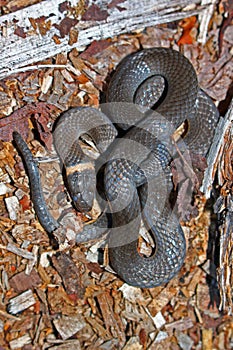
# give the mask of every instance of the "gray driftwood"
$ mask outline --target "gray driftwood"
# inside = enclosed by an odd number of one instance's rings
[[[165,0],[123,0],[114,5],[113,0],[95,0],[89,1],[89,6],[95,6],[105,19],[99,20],[82,20],[83,13],[80,9],[88,10],[88,8],[84,8],[84,1],[70,0],[69,3],[73,10],[61,12],[61,5],[65,0],[48,0],[3,16],[0,19],[0,79],[18,72],[18,69],[53,56],[62,52],[69,52],[72,48],[76,48],[80,51],[94,40],[99,40],[115,36],[127,32],[139,30],[146,27],[177,20],[202,13],[202,21],[208,21],[209,8],[212,9],[213,1],[209,0],[173,0],[169,1]],[[54,27],[54,24],[59,24],[66,17],[79,20],[78,22],[72,29],[78,36],[77,42],[69,44],[69,33],[62,38],[59,38],[60,42],[59,44],[54,41],[54,34],[59,37],[60,33],[58,29]],[[37,19],[45,16],[45,23],[50,21],[51,27],[47,32],[42,35],[38,29],[33,27],[29,19]],[[23,30],[24,38],[15,33],[16,28]]]
[[[215,202],[214,208],[217,215],[217,226],[220,240],[219,265],[217,275],[221,299],[220,309],[227,312],[228,314],[232,314],[232,286],[233,278],[232,257],[233,235],[233,205],[232,184],[233,180],[232,169],[232,160],[233,148],[232,144],[233,130],[233,99],[225,118],[221,118],[218,124],[213,142],[208,155],[208,167],[205,173],[202,189],[207,199],[211,197],[213,183],[215,183],[216,190],[218,191],[218,196]]]

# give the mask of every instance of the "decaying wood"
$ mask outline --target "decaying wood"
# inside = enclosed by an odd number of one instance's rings
[[[119,1],[114,4],[114,1],[106,0],[101,2],[95,1],[86,9],[84,0],[71,0],[66,10],[62,9],[63,0],[56,1],[51,0],[43,2],[43,6],[39,3],[10,14],[5,15],[0,18],[1,39],[0,46],[0,79],[17,72],[19,68],[43,60],[62,52],[68,52],[73,48],[78,48],[79,51],[94,40],[99,40],[104,39],[128,32],[142,29],[146,27],[178,20],[199,14],[210,5],[213,1],[205,2],[205,5],[201,5],[201,1],[175,0],[170,1],[158,0],[151,0],[145,1],[129,0]]]
[[[208,29],[209,23],[213,15],[215,7],[217,0],[213,0],[211,4],[210,4],[208,0],[202,0],[201,4],[204,5],[210,5],[199,15],[200,25],[200,33],[198,39],[198,41],[205,45],[206,42],[208,33]]]
[[[233,119],[233,99],[225,118],[220,119],[212,145],[208,157],[208,167],[205,174],[202,190],[205,194],[206,198],[210,198],[213,187],[213,183],[216,182],[218,195],[214,208],[218,219],[218,227],[220,238],[220,248],[219,259],[218,278],[221,300],[220,309],[232,314],[232,284],[233,278],[232,255],[233,233],[233,198],[232,194],[233,182],[233,173],[232,169],[233,153],[233,145],[232,141],[233,133],[233,127],[232,123]]]
[[[233,101],[232,101],[227,114],[225,118],[221,117],[218,123],[213,141],[208,155],[207,162],[208,166],[205,172],[203,183],[201,190],[205,195],[206,199],[209,199],[211,195],[211,191],[214,180],[220,160],[223,154],[224,147],[226,134],[228,133],[232,126],[233,116]],[[220,179],[222,184],[223,179]]]
[[[63,281],[63,283],[65,287],[67,295],[69,295],[73,297],[73,299],[78,298],[76,297],[82,298],[84,294],[83,291],[83,287],[81,284],[80,272],[72,260],[67,254],[63,253],[58,253],[52,257],[52,262],[56,269],[59,273]]]
[[[218,279],[220,291],[221,299],[220,309],[226,311],[230,316],[232,313],[232,299],[233,293],[232,289],[233,279],[233,269],[232,262],[233,258],[232,256],[233,234],[233,198],[231,193],[223,198],[219,197],[224,200],[224,207],[223,212],[219,215],[223,220],[223,222],[220,222],[219,228],[220,234],[220,262],[218,272]]]

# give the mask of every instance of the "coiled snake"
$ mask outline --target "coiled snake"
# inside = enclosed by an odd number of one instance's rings
[[[170,194],[172,187],[170,168],[171,161],[176,155],[176,149],[173,144],[171,136],[174,130],[186,120],[188,124],[188,130],[183,143],[180,144],[180,153],[187,149],[198,154],[205,155],[210,145],[218,118],[218,112],[212,101],[198,86],[196,74],[192,65],[182,54],[171,49],[159,48],[152,48],[140,51],[125,58],[120,64],[111,79],[106,96],[107,103],[101,106],[102,111],[87,107],[74,108],[64,113],[59,120],[54,131],[54,141],[56,149],[66,170],[68,187],[75,207],[82,212],[90,212],[95,196],[103,206],[103,213],[95,223],[85,226],[82,232],[77,235],[77,243],[97,238],[108,231],[108,245],[110,265],[124,281],[134,286],[150,288],[168,282],[181,268],[186,252],[185,238],[177,217],[170,203]],[[40,189],[39,176],[27,146],[19,134],[15,131],[14,139],[25,160],[30,178],[32,199],[40,222],[49,233],[59,226],[48,212]],[[141,221],[154,239],[155,247],[150,257],[144,257],[138,251],[138,238]],[[84,134],[90,137],[101,154],[95,163],[81,148],[80,139]],[[96,191],[96,174],[102,170],[105,198],[101,198]]]

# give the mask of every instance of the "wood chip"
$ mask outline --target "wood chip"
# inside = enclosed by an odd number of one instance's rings
[[[29,335],[27,334],[23,335],[23,336],[10,341],[9,343],[10,347],[10,349],[14,350],[15,349],[21,349],[28,344],[31,344],[31,339]]]
[[[166,323],[166,321],[163,316],[161,312],[159,312],[153,317],[151,317],[157,329],[159,329],[165,325]]]
[[[33,269],[30,275],[26,275],[24,271],[14,275],[9,281],[10,286],[17,292],[19,293],[24,291],[28,289],[31,289],[35,287],[40,285],[41,281],[41,280],[38,273],[37,273],[35,269]]]
[[[114,313],[113,306],[113,298],[111,297],[109,292],[103,292],[105,293],[98,294],[97,297],[98,302],[102,313],[106,329],[108,332],[112,333],[112,334],[114,338],[118,338],[120,344],[124,344],[125,340],[124,327],[122,321],[116,313]]]
[[[87,316],[89,317],[86,317],[87,322],[91,325],[96,332],[97,332],[98,336],[105,340],[108,340],[112,338],[111,334],[102,326],[101,321],[100,319],[99,321],[97,317],[94,318],[94,317]]]
[[[46,267],[50,266],[51,257],[57,252],[53,251],[47,251],[49,252],[45,252],[41,253],[40,258],[39,264],[40,264],[42,268],[46,268]]]
[[[53,323],[59,333],[62,338],[63,339],[67,339],[71,337],[83,328],[86,324],[83,317],[81,315],[69,316],[65,316],[65,315],[58,319],[54,320]]]
[[[1,249],[5,249],[17,255],[30,260],[34,260],[34,254],[24,249],[20,248],[19,248],[15,245],[11,243],[8,243],[8,245],[6,247],[0,246]]]
[[[4,323],[1,319],[0,321],[0,332],[3,332],[4,330]]]
[[[172,330],[182,331],[193,327],[193,323],[191,319],[188,317],[186,317],[182,319],[171,323],[166,324],[165,327],[168,332],[172,333],[174,331]]]
[[[139,341],[138,337],[132,337],[126,344],[123,349],[124,350],[143,350],[143,346],[139,343]]]
[[[202,350],[212,350],[213,348],[213,332],[211,328],[209,329],[202,329]]]
[[[58,254],[52,256],[52,261],[53,265],[60,275],[63,281],[67,294],[72,296],[74,299],[83,297],[84,290],[81,281],[81,276],[80,271],[74,263],[72,259],[67,254],[60,252],[62,253],[56,253]]]
[[[165,306],[167,305],[174,295],[176,295],[178,291],[178,288],[170,287],[172,288],[162,290],[162,292],[158,294],[157,298],[152,300],[152,301],[148,306],[148,308],[150,312],[153,317]]]
[[[11,192],[11,189],[4,183],[0,183],[0,195],[4,195]]]
[[[30,289],[19,295],[9,300],[8,308],[8,312],[14,315],[18,314],[19,313],[28,308],[36,303],[33,293]]]
[[[176,332],[176,336],[178,340],[178,343],[182,350],[191,350],[194,342],[193,341],[187,334],[180,332]]]
[[[49,75],[45,76],[42,82],[41,91],[44,94],[46,94],[51,86],[53,81],[53,77]]]
[[[188,291],[192,293],[189,294],[191,295],[195,293],[195,289],[201,278],[201,277],[203,274],[202,270],[199,268],[194,269],[196,270],[187,288]]]
[[[142,295],[142,292],[140,288],[133,287],[128,285],[129,284],[124,283],[119,289],[121,291],[122,291],[124,298],[132,302],[140,302],[144,301],[144,299]]]
[[[62,344],[49,347],[50,350],[68,350],[66,349],[73,350],[81,350],[81,348],[79,340],[75,339],[77,340],[71,340],[63,342]]]
[[[13,220],[17,220],[19,209],[19,201],[17,197],[16,196],[12,196],[12,197],[5,198],[5,201],[6,205],[9,215],[10,219]]]
[[[212,305],[210,309],[209,289],[208,285],[206,284],[199,283],[197,287],[196,297],[197,307],[200,311],[206,311],[204,312],[211,315],[215,318],[219,317],[219,311],[216,305],[217,304]]]
[[[164,331],[159,331],[154,341],[154,343],[157,343],[162,341],[166,339],[167,337],[168,339],[168,333]]]

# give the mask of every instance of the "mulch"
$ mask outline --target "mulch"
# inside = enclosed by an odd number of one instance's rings
[[[233,322],[231,313],[219,309],[221,301],[216,276],[218,244],[216,230],[216,216],[201,192],[197,192],[194,203],[195,210],[191,214],[189,220],[182,223],[187,242],[187,254],[184,265],[178,275],[165,285],[149,289],[134,288],[121,281],[108,267],[102,241],[78,245],[74,244],[75,235],[83,228],[84,216],[74,211],[62,178],[59,162],[53,147],[52,136],[53,125],[59,115],[70,108],[81,105],[98,107],[111,73],[123,57],[139,49],[156,46],[171,47],[181,50],[191,61],[197,72],[200,85],[221,108],[221,114],[226,113],[228,105],[226,101],[232,91],[233,67],[233,20],[226,22],[224,8],[226,1],[222,1],[217,7],[210,24],[207,43],[203,45],[198,42],[199,19],[193,17],[180,22],[166,24],[110,39],[94,42],[81,53],[74,49],[70,52],[60,54],[42,63],[49,64],[50,68],[30,70],[6,78],[0,82],[0,178],[0,286],[1,292],[0,315],[0,349],[96,349],[149,350],[162,349],[182,350],[200,349],[205,350],[218,349],[225,350],[233,348]],[[22,162],[12,142],[12,132],[15,128],[21,132],[39,163],[45,197],[52,214],[56,218],[62,217],[67,224],[66,242],[57,248],[37,220],[30,197],[28,179]],[[99,265],[99,254],[102,255],[103,264]],[[61,64],[68,68],[56,68]]]

